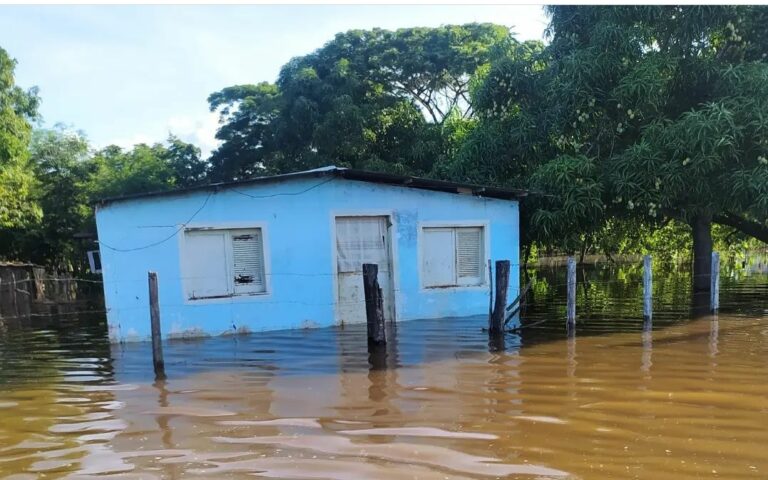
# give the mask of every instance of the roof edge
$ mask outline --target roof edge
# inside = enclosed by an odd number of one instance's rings
[[[92,202],[97,206],[105,206],[112,203],[158,197],[173,196],[180,196],[191,192],[211,190],[215,191],[224,190],[231,187],[263,183],[269,183],[299,178],[324,177],[330,176],[352,180],[406,187],[419,189],[500,199],[515,200],[527,196],[527,190],[510,189],[472,184],[385,173],[331,166],[316,169],[269,176],[265,176],[242,180],[197,185],[178,189],[146,192],[102,198]]]

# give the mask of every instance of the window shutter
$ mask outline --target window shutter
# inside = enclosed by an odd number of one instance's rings
[[[263,246],[261,230],[238,231],[233,231],[231,236],[232,242],[233,269],[234,279],[234,293],[260,293],[266,290],[265,286],[263,256]]]
[[[459,285],[477,285],[482,284],[483,266],[483,237],[481,228],[473,227],[471,228],[464,227],[460,228],[456,228],[456,260],[457,280]]]
[[[456,269],[454,234],[453,229],[449,228],[424,228],[422,232],[422,265],[423,285],[428,288],[433,287],[441,287],[454,286],[456,283]]]
[[[223,232],[187,232],[185,241],[184,260],[187,267],[185,271],[185,282],[188,298],[203,298],[225,296],[230,293],[226,257],[226,244],[227,234]]]

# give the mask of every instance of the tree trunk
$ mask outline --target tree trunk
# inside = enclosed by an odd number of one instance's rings
[[[697,215],[690,224],[692,229],[693,239],[693,291],[694,295],[709,295],[711,287],[711,274],[712,240],[711,231],[712,219],[710,215]]]

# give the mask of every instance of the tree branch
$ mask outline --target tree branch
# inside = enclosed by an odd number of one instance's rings
[[[434,123],[437,124],[441,123],[438,118],[438,116],[433,109],[430,103],[429,98],[425,100],[421,95],[425,90],[423,89],[416,89],[412,88],[401,82],[400,81],[400,85],[394,85],[398,88],[405,93],[409,95],[416,101],[421,104],[426,109],[428,114],[431,116]]]
[[[726,213],[722,215],[715,215],[712,220],[716,223],[734,228],[747,235],[757,239],[765,243],[768,243],[768,227],[760,223],[746,219],[732,213]]]

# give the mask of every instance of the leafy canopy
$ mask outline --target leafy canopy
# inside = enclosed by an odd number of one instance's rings
[[[30,122],[36,117],[39,100],[35,89],[26,91],[15,85],[14,71],[16,63],[4,49],[0,48],[0,229],[16,229],[32,224],[40,220],[40,208],[32,199],[35,186],[35,179],[29,168],[29,155],[28,148],[32,128]]]
[[[90,197],[95,200],[107,197],[166,190],[173,188],[191,186],[206,180],[207,163],[200,158],[200,149],[171,135],[168,140],[168,146],[158,143],[153,145],[139,144],[127,151],[117,146],[109,146],[95,153],[92,159],[93,165],[93,172],[88,181]]]
[[[509,37],[506,27],[488,24],[470,24],[434,28],[412,28],[393,31],[377,29],[367,31],[355,30],[339,34],[322,48],[306,56],[294,58],[283,67],[275,84],[242,85],[226,88],[209,96],[210,109],[220,113],[222,125],[217,136],[223,143],[211,158],[213,177],[218,180],[242,178],[258,174],[303,170],[327,164],[425,174],[444,158],[451,147],[443,129],[450,118],[449,135],[460,119],[470,119],[474,114],[469,92],[472,75],[480,67],[488,63],[494,45]]]
[[[94,153],[83,134],[58,125],[52,129],[41,129],[33,132],[25,172],[33,179],[34,187],[29,199],[39,210],[38,220],[17,227],[0,229],[0,250],[4,258],[23,259],[69,271],[81,271],[85,269],[85,250],[95,248],[79,235],[95,231],[92,203],[102,198],[193,185],[206,180],[207,163],[201,160],[199,148],[171,136],[165,144],[146,145],[140,144],[128,151],[112,145]]]
[[[632,220],[638,228],[657,228],[672,218],[687,223],[735,218],[764,226],[768,218],[768,169],[766,137],[768,89],[764,27],[767,9],[759,7],[713,6],[683,7],[659,6],[585,7],[559,6],[549,8],[551,42],[547,47],[516,45],[501,50],[474,95],[479,122],[464,144],[450,174],[529,188],[542,193],[530,201],[528,223],[531,239],[573,251],[600,234],[615,219]]]

